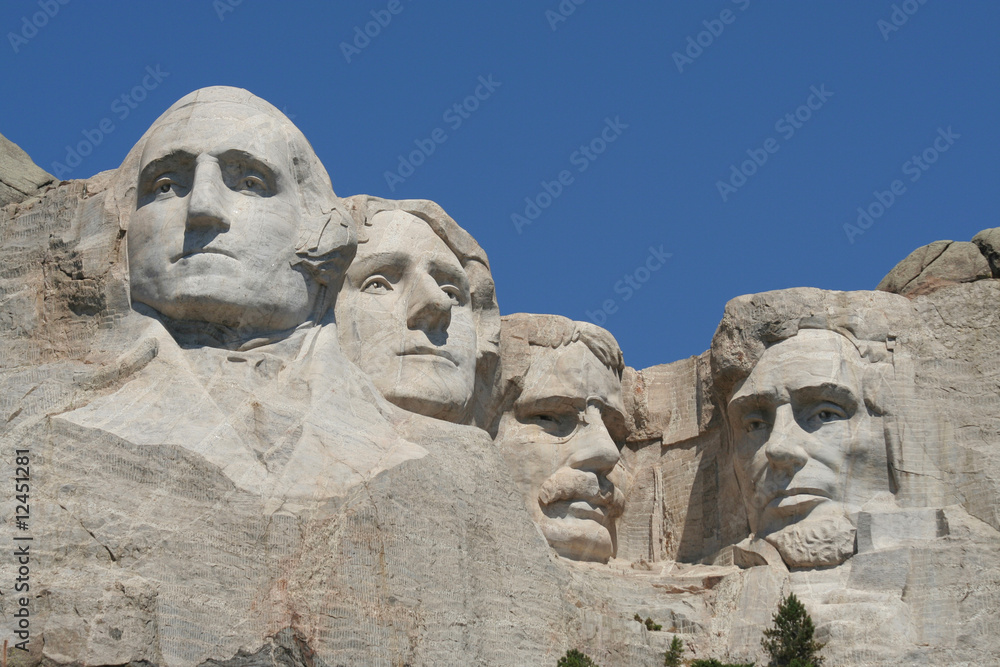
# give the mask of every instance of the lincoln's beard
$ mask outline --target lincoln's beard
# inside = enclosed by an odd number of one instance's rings
[[[812,567],[836,565],[845,561],[854,553],[855,539],[855,527],[846,516],[832,516],[828,515],[811,520],[807,518],[766,536],[765,539],[777,549],[788,567]]]

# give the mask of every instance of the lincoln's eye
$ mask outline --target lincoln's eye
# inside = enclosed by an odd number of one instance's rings
[[[389,281],[385,278],[381,276],[371,276],[362,283],[361,291],[370,294],[385,294],[389,292],[393,289]]]

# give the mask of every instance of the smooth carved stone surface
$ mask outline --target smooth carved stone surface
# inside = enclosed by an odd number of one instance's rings
[[[992,229],[977,235],[974,245],[953,243],[908,265],[898,294],[791,289],[733,298],[705,354],[644,369],[630,369],[610,332],[554,315],[499,315],[489,261],[475,240],[434,202],[337,196],[307,140],[278,110],[244,90],[211,87],[184,97],[157,120],[117,170],[51,187],[0,210],[0,449],[30,451],[30,518],[26,532],[15,529],[16,498],[0,496],[4,539],[30,535],[30,652],[11,648],[10,665],[354,665],[551,664],[572,647],[607,665],[656,666],[676,633],[697,658],[764,663],[760,638],[782,596],[794,591],[812,615],[829,665],[994,664],[1000,658],[1000,343],[1000,280],[989,279],[982,262],[996,262]],[[0,639],[17,644],[20,599],[6,593],[20,566],[0,558]],[[14,457],[2,459],[0,474],[17,476]],[[636,613],[664,626],[656,632],[633,620]]]
[[[626,434],[621,393],[622,353],[610,333],[587,322],[574,322],[558,316],[515,314],[502,319],[501,358],[503,371],[501,409],[494,439],[523,495],[526,509],[554,550],[567,559],[605,562],[615,554],[617,544],[616,523],[624,502],[619,450]]]
[[[424,199],[397,202],[370,197],[353,197],[348,203],[362,220],[357,254],[346,275],[336,308],[341,343],[348,358],[367,373],[385,398],[403,409],[452,422],[483,424],[498,357],[499,317],[488,260],[479,245],[437,205]]]
[[[914,251],[889,272],[878,285],[876,289],[906,296],[912,296],[928,293],[945,286],[957,283],[968,282],[992,277],[989,263],[977,244],[968,242],[937,241]]]

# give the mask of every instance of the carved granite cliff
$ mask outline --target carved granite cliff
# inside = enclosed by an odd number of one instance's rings
[[[678,633],[695,655],[739,662],[763,659],[759,639],[782,596],[792,590],[808,606],[830,665],[995,664],[1000,655],[1000,287],[996,230],[985,230],[969,243],[940,242],[917,250],[871,291],[781,290],[731,299],[704,355],[634,370],[608,330],[552,314],[500,315],[489,258],[473,237],[434,202],[336,195],[322,164],[301,132],[274,107],[244,90],[213,86],[181,98],[152,125],[117,169],[85,180],[51,183],[23,157],[0,163],[0,184],[29,183],[0,207],[0,450],[30,452],[30,519],[16,529],[17,499],[0,496],[4,549],[30,536],[30,589],[8,595],[19,571],[13,558],[0,559],[0,632],[16,665],[552,665],[568,648],[580,648],[602,665],[659,665],[672,636]],[[14,479],[16,458],[4,454],[0,471]],[[664,625],[658,633],[633,620],[635,613]]]

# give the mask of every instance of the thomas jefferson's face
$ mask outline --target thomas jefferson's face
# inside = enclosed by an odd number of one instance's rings
[[[557,349],[531,347],[531,365],[524,379],[524,390],[511,410],[503,415],[499,424],[496,442],[523,494],[528,511],[550,544],[561,556],[576,560],[605,561],[615,554],[615,519],[622,511],[623,495],[609,477],[620,459],[618,442],[624,438],[624,422],[620,380],[614,372],[603,365],[584,343],[578,341]]]
[[[340,342],[347,357],[364,371],[387,400],[409,411],[453,422],[466,422],[475,382],[477,351],[477,336],[468,277],[457,257],[423,220],[403,211],[385,211],[373,216],[369,242],[360,244],[335,305]]]
[[[130,221],[127,239],[132,299],[173,318],[278,331],[296,326],[308,317],[315,295],[315,286],[293,267],[301,217],[299,197],[292,172],[286,136],[279,120],[246,106],[227,103],[208,103],[178,110],[150,135],[142,155],[136,207]]]
[[[838,541],[840,552],[853,547],[853,518],[862,504],[888,488],[885,445],[880,418],[870,412],[863,399],[862,380],[866,363],[848,339],[829,330],[804,330],[766,350],[759,362],[731,399],[728,410],[734,431],[736,470],[746,500],[751,527],[756,534],[798,553],[785,559],[796,565],[837,563],[850,553],[834,555],[829,544]]]

